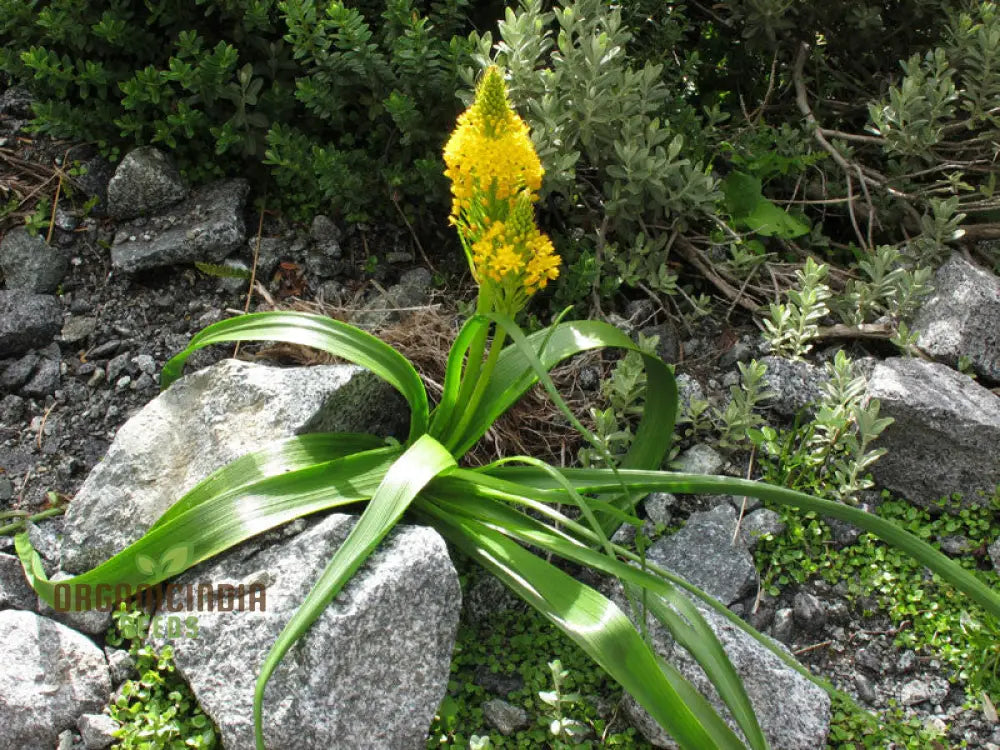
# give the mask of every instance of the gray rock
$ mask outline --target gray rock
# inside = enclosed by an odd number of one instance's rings
[[[108,210],[112,217],[121,220],[154,214],[185,198],[187,194],[187,189],[180,174],[168,156],[154,147],[148,146],[135,149],[127,154],[116,169],[107,186]]]
[[[91,212],[91,216],[103,216],[107,214],[108,208],[108,185],[114,173],[114,167],[102,156],[96,155],[84,161],[81,165],[80,173],[73,178],[73,182],[88,198],[96,198],[97,202]]]
[[[342,250],[338,240],[339,236],[339,230],[331,231],[318,230],[315,219],[311,233],[312,241],[305,255],[304,262],[307,271],[319,278],[324,279],[336,276],[340,267],[337,261],[342,257]]]
[[[33,547],[39,554],[44,564],[54,569],[59,556],[60,540],[62,524],[59,518],[43,520],[39,522],[27,522],[26,526],[29,539]]]
[[[824,747],[830,721],[830,701],[826,692],[787,666],[768,649],[724,618],[700,603],[695,602],[720,640],[736,671],[743,683],[762,729],[771,747],[786,750],[813,750]],[[674,642],[667,631],[655,621],[650,621],[649,627],[655,650],[678,669],[703,694],[707,696],[715,708],[739,735],[739,730],[703,672],[691,656]],[[627,692],[623,700],[625,711],[631,721],[656,748],[678,748],[676,744]]]
[[[647,496],[644,502],[644,508],[648,519],[656,524],[669,525],[672,519],[670,508],[674,507],[677,503],[676,497],[669,493],[659,492],[655,492]]]
[[[504,673],[491,671],[489,667],[482,665],[477,667],[473,677],[475,684],[496,695],[507,696],[524,688],[524,681],[519,672]]]
[[[248,242],[251,257],[257,252],[257,278],[262,280],[271,279],[280,261],[299,258],[305,249],[304,241],[293,236],[281,236],[277,237],[262,237],[258,252],[256,237],[251,237]]]
[[[53,393],[59,387],[60,379],[60,361],[56,359],[44,359],[39,364],[31,378],[21,389],[23,394],[32,398],[42,398]]]
[[[483,703],[482,708],[484,717],[488,724],[505,736],[508,736],[519,730],[530,726],[530,719],[527,711],[522,708],[513,705],[501,699],[494,699]]]
[[[0,114],[6,115],[13,118],[26,120],[31,118],[33,114],[32,104],[33,102],[31,93],[25,88],[21,86],[10,86],[0,93]]]
[[[968,538],[960,535],[941,536],[938,540],[942,552],[952,557],[957,557],[968,553],[975,549],[976,545],[972,544]]]
[[[312,220],[310,228],[310,237],[315,243],[337,242],[341,239],[342,233],[340,229],[331,219],[326,216],[318,213]]]
[[[719,359],[719,364],[720,368],[726,368],[734,366],[738,362],[747,362],[753,355],[753,349],[751,341],[744,339],[738,341],[721,355]]]
[[[900,656],[897,662],[896,670],[900,674],[908,674],[914,671],[918,664],[918,656],[913,650],[905,650]]]
[[[841,625],[845,625],[849,623],[850,619],[850,609],[848,603],[841,599],[835,599],[827,603],[827,613],[829,621]]]
[[[679,360],[680,352],[680,342],[676,330],[672,324],[667,323],[657,325],[644,328],[639,332],[647,337],[657,336],[658,340],[655,353],[665,362],[670,363],[674,363]]]
[[[19,355],[50,342],[60,331],[62,324],[62,306],[55,296],[35,294],[21,290],[0,290],[0,358]]]
[[[1000,574],[1000,538],[999,538],[988,547],[988,553],[993,564],[994,570]]]
[[[809,592],[799,591],[793,599],[793,614],[796,624],[808,631],[818,631],[826,624],[827,616],[824,606],[818,598]]]
[[[243,211],[249,190],[248,181],[241,179],[213,183],[194,192],[190,197],[163,214],[146,221],[139,220],[122,226],[111,250],[112,266],[127,273],[180,263],[207,262],[219,262],[245,242],[246,232]]]
[[[91,635],[103,635],[112,624],[112,611],[103,611],[99,609],[91,609],[80,611],[58,611],[38,596],[36,608],[39,614],[57,621],[83,633]],[[58,571],[51,576],[51,580],[56,581],[66,580],[72,577],[64,572]]]
[[[362,328],[375,329],[397,321],[405,314],[407,309],[428,304],[432,278],[430,272],[423,268],[415,268],[403,274],[398,284],[392,286],[384,293],[378,294],[365,305],[368,311],[356,314],[352,322]]]
[[[904,706],[911,706],[926,702],[939,703],[947,697],[950,689],[948,682],[942,677],[928,677],[910,680],[900,688],[899,701]]]
[[[0,609],[7,609],[34,610],[37,600],[36,595],[26,580],[21,563],[16,556],[0,553]]]
[[[110,676],[113,686],[118,686],[127,680],[138,676],[135,664],[129,652],[122,649],[118,649],[106,646],[105,653],[108,663]]]
[[[135,365],[139,372],[151,375],[155,374],[156,370],[156,361],[151,355],[145,354],[139,354],[130,361]]]
[[[690,412],[691,401],[705,401],[705,395],[700,383],[687,373],[680,373],[676,378],[679,400],[684,414]]]
[[[618,528],[610,538],[610,541],[614,544],[627,547],[632,545],[636,538],[638,531],[637,527],[628,523],[624,523]]]
[[[882,674],[885,670],[885,665],[881,657],[875,648],[870,646],[859,649],[855,654],[855,664],[868,670],[875,674]]]
[[[511,611],[524,611],[528,606],[497,578],[491,575],[479,575],[468,588],[464,600],[464,613],[468,622],[474,625],[488,624],[499,614]]]
[[[712,498],[720,498],[719,502],[729,502],[739,514],[747,515],[752,513],[763,506],[761,501],[754,497],[739,495],[726,495],[724,496],[708,496]]]
[[[404,251],[394,251],[386,253],[385,258],[386,263],[398,265],[405,264],[409,264],[413,262],[415,256],[412,252]]]
[[[792,417],[800,410],[816,402],[823,397],[821,387],[828,379],[824,369],[803,361],[795,361],[775,356],[768,356],[759,360],[767,367],[763,382],[765,388],[775,394],[766,404],[781,416]]]
[[[460,586],[443,541],[431,528],[400,525],[393,531],[285,657],[267,685],[263,707],[264,731],[267,747],[327,750],[334,747],[423,748],[427,730],[445,692],[461,603]],[[264,610],[186,612],[172,616],[196,617],[197,637],[173,638],[175,664],[207,714],[217,723],[225,748],[253,748],[252,705],[255,679],[272,644],[356,522],[354,517],[333,513],[296,536],[271,545],[251,541],[178,577],[177,584],[263,583],[267,586]],[[154,635],[152,641],[157,648],[167,641]]]
[[[71,730],[65,730],[59,734],[56,750],[77,750],[75,746],[78,740],[82,743],[82,739],[76,733]]]
[[[775,611],[771,625],[771,632],[776,640],[789,645],[792,642],[794,633],[794,613],[792,608],[781,608]]]
[[[130,352],[125,352],[110,359],[106,368],[106,375],[108,382],[116,381],[119,376],[129,368],[131,361]]]
[[[709,475],[716,474],[721,470],[725,462],[721,455],[707,444],[698,444],[681,453],[672,464],[672,469],[678,472]]]
[[[95,332],[97,324],[97,318],[86,316],[72,316],[66,320],[62,328],[61,335],[62,342],[73,344],[83,342]]]
[[[341,280],[334,279],[330,279],[319,284],[316,290],[316,300],[319,302],[334,305],[342,304],[348,292],[346,287]]]
[[[832,539],[838,547],[842,547],[850,545],[857,541],[862,533],[862,529],[840,519],[824,518],[830,527]]]
[[[982,377],[1000,383],[1000,278],[989,271],[969,262],[957,252],[937,272],[933,281],[934,293],[923,303],[910,328],[920,333],[917,342],[926,353],[955,368],[960,357],[967,357],[974,371]]]
[[[29,353],[10,364],[0,372],[0,388],[8,390],[16,390],[26,383],[34,371],[39,359],[38,355],[33,353]]]
[[[0,263],[7,289],[18,289],[34,293],[45,294],[56,292],[68,269],[68,257],[64,251],[49,246],[41,236],[31,234],[24,228],[16,228],[7,232],[0,243]]]
[[[753,587],[756,579],[756,572],[753,561],[742,536],[736,533],[736,513],[730,505],[724,504],[705,512],[694,512],[680,531],[653,544],[646,553],[649,561],[669,569],[728,605],[739,599]]]
[[[746,515],[741,522],[741,528],[750,549],[754,549],[762,537],[769,535],[776,537],[785,531],[785,524],[781,519],[780,514],[770,509],[760,508]]]
[[[112,733],[119,727],[118,723],[107,714],[83,714],[76,723],[87,750],[103,750],[113,744],[116,740]]]
[[[113,339],[99,344],[90,352],[90,358],[94,360],[106,358],[116,354],[122,345],[122,341]]]
[[[140,537],[166,509],[208,474],[243,454],[257,450],[279,438],[308,432],[347,431],[405,434],[406,404],[391,388],[360,367],[344,365],[284,369],[226,360],[183,378],[137,413],[120,429],[104,460],[97,464],[76,495],[66,515],[62,555],[63,570],[81,573],[99,564]]]
[[[81,714],[99,712],[110,697],[111,685],[103,652],[87,637],[62,625],[30,612],[14,610],[0,611],[0,631],[5,635],[0,641],[0,661],[4,666],[0,673],[0,750],[54,747],[59,740],[60,732],[73,727]]]
[[[870,705],[874,704],[877,698],[874,686],[869,678],[861,673],[856,673],[854,679],[855,685],[859,698]]]
[[[881,401],[880,416],[891,417],[895,420],[876,441],[876,447],[886,448],[887,453],[871,467],[873,476],[880,485],[899,493],[913,503],[927,507],[943,496],[960,493],[966,505],[983,504],[1000,481],[1000,452],[986,448],[1000,444],[1000,398],[971,379],[941,364],[912,359],[890,358],[876,367],[868,384],[868,395]]]

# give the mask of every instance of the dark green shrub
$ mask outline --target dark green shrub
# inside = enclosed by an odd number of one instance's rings
[[[0,0],[0,69],[28,86],[36,98],[34,128],[56,136],[97,141],[106,149],[153,143],[171,150],[192,178],[268,165],[285,203],[303,212],[318,207],[352,220],[396,212],[392,200],[412,210],[444,206],[445,186],[439,149],[460,108],[458,70],[472,46],[464,36],[472,27],[466,15],[470,0],[367,0],[363,2],[318,4],[309,0],[207,0],[147,3],[64,0]]]

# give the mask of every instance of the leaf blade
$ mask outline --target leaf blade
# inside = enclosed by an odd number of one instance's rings
[[[392,463],[358,521],[334,555],[309,593],[275,641],[262,666],[254,689],[254,722],[255,740],[258,750],[264,750],[262,707],[266,684],[283,657],[296,641],[303,635],[396,523],[420,491],[436,476],[456,466],[453,456],[433,438],[425,434]]]

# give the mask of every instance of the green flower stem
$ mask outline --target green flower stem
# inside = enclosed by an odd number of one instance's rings
[[[466,360],[466,369],[463,375],[455,405],[468,404],[472,398],[474,393],[480,389],[481,375],[488,332],[488,326],[478,331],[470,345]],[[492,311],[493,303],[493,297],[485,287],[481,287],[477,300],[476,309],[476,315],[486,315]],[[467,419],[462,418],[463,425],[460,429],[453,427],[458,409],[452,412],[447,429],[441,434],[445,436],[460,435]],[[444,441],[450,450],[454,448],[452,440]],[[472,414],[475,409],[465,409],[465,414]]]
[[[65,508],[51,508],[29,516],[26,512],[20,511],[12,511],[0,514],[0,519],[11,518],[18,518],[19,520],[1,527],[0,528],[0,535],[6,535],[23,529],[26,523],[40,520],[65,513]]]
[[[506,339],[506,331],[499,326],[494,336],[486,362],[481,368],[477,368],[475,381],[470,380],[466,382],[474,382],[474,388],[467,404],[462,398],[462,393],[465,389],[465,382],[460,392],[458,404],[463,405],[461,408],[459,421],[451,433],[447,442],[449,450],[455,450],[464,432],[476,411],[483,397]]]

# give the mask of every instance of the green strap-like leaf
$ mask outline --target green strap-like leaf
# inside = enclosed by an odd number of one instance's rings
[[[690,494],[729,494],[751,497],[846,521],[875,535],[889,544],[905,552],[981,605],[994,616],[1000,618],[1000,594],[930,545],[890,521],[842,503],[819,499],[797,491],[764,483],[730,477],[632,470],[625,470],[618,473],[630,487],[643,492],[659,491]],[[580,493],[601,493],[613,490],[618,485],[616,475],[605,469],[564,469],[563,474]],[[493,475],[511,482],[527,484],[542,490],[558,491],[561,487],[549,475],[529,466],[503,466],[491,471]]]
[[[617,577],[627,589],[633,587],[644,589],[655,596],[646,600],[650,610],[667,628],[682,647],[688,650],[703,669],[740,726],[752,747],[759,750],[768,746],[744,688],[722,645],[700,612],[688,598],[662,577],[624,563],[564,535],[542,522],[512,508],[496,499],[481,495],[474,481],[467,481],[470,472],[463,472],[461,476],[450,476],[434,484],[430,494],[445,512],[479,521],[500,533],[568,560]],[[598,543],[602,541],[600,535],[590,531],[589,536]],[[670,603],[677,612],[663,605],[659,597]],[[571,522],[571,529],[587,528]]]
[[[306,468],[333,460],[384,446],[384,439],[371,435],[350,433],[315,433],[290,437],[271,444],[258,451],[239,457],[200,482],[166,511],[150,529],[154,529],[219,494],[236,492],[241,488],[267,478]]]
[[[647,386],[643,416],[631,449],[622,464],[633,469],[658,467],[669,447],[676,415],[677,395],[672,369],[657,357],[644,353],[622,332],[610,325],[597,321],[572,321],[539,331],[527,337],[546,370],[550,370],[560,362],[576,354],[599,348],[612,347],[635,351],[642,356],[647,374]],[[514,345],[503,350],[486,391],[467,432],[455,453],[462,456],[486,431],[500,415],[508,409],[537,381],[537,377],[523,353]],[[543,340],[546,344],[543,351],[539,352]]]
[[[408,402],[411,412],[411,424],[409,438],[411,442],[427,431],[429,410],[426,392],[419,376],[410,363],[397,351],[375,337],[351,325],[325,317],[306,313],[284,311],[247,314],[211,325],[194,336],[186,348],[165,364],[161,376],[161,387],[166,388],[182,374],[184,363],[191,354],[208,345],[236,341],[278,341],[308,346],[321,350],[362,366],[388,382],[400,392]]]
[[[133,591],[137,586],[155,584],[260,533],[302,516],[370,498],[394,461],[402,453],[402,448],[381,448],[272,477],[213,496],[150,530],[140,539],[101,565],[86,573],[54,584],[47,578],[38,555],[32,547],[26,533],[15,536],[15,545],[29,582],[42,599],[56,607],[56,586],[62,587],[58,607],[72,610],[87,609],[96,604],[88,595],[102,586],[128,585]],[[181,548],[185,562],[181,568],[174,561],[168,566],[159,565],[159,561],[173,561]]]
[[[527,344],[531,346],[545,372],[572,355],[597,348],[614,347],[636,352],[642,356],[647,376],[647,384],[643,412],[632,446],[622,461],[623,467],[655,469],[659,467],[670,445],[677,408],[677,391],[672,369],[656,356],[642,352],[628,337],[612,326],[596,321],[576,321],[562,323],[526,337]],[[539,379],[533,363],[520,346],[515,345],[504,349],[480,404],[465,433],[457,442],[454,454],[463,455],[480,438],[499,416],[517,401]],[[516,328],[508,321],[505,327],[513,338],[518,339]],[[611,527],[608,517],[601,514],[600,519],[606,531]],[[631,510],[623,505],[617,506],[624,510]]]
[[[454,458],[440,443],[427,434],[419,438],[393,463],[348,537],[338,549],[314,586],[276,640],[263,664],[255,686],[254,699],[254,725],[257,750],[264,750],[262,706],[266,684],[287,651],[307,630],[397,522],[421,490],[435,477],[456,467]]]
[[[592,659],[622,685],[681,746],[687,750],[740,749],[744,746],[704,699],[700,701],[692,697],[691,690],[677,687],[686,683],[676,670],[663,670],[656,657],[621,610],[603,595],[529,552],[496,530],[473,519],[445,511],[430,500],[422,500],[413,510],[425,518],[447,539],[495,575],[523,599],[534,607],[577,643]],[[686,704],[680,693],[691,701]]]

